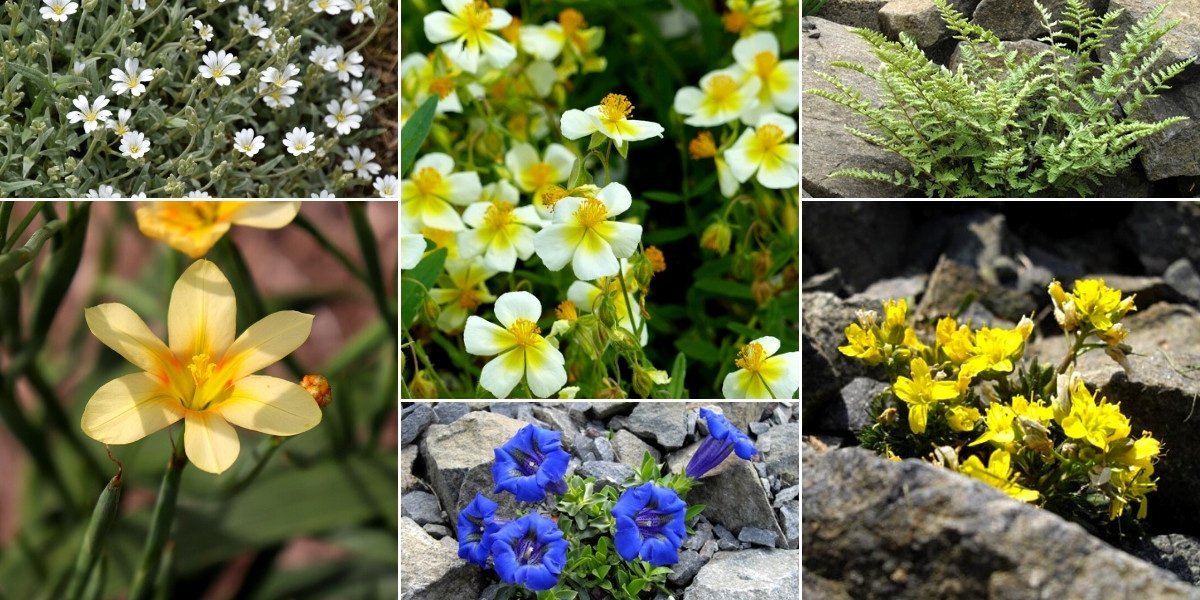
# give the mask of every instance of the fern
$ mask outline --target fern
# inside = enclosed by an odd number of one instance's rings
[[[815,73],[833,86],[833,90],[813,88],[806,92],[842,105],[865,119],[865,128],[846,127],[850,133],[908,160],[913,174],[847,169],[831,174],[896,184],[933,196],[979,196],[1090,195],[1102,178],[1124,172],[1140,150],[1137,142],[1187,118],[1174,116],[1151,124],[1120,116],[1119,105],[1128,116],[1168,87],[1167,82],[1184,70],[1194,58],[1155,69],[1166,49],[1156,43],[1179,22],[1158,23],[1166,5],[1158,7],[1131,27],[1105,64],[1098,60],[1099,51],[1116,34],[1119,11],[1097,16],[1084,0],[1069,0],[1058,23],[1047,9],[1035,2],[1050,49],[1022,59],[993,33],[967,20],[944,0],[932,0],[960,46],[961,66],[955,73],[930,61],[907,33],[894,42],[873,30],[850,29],[868,43],[881,64],[875,69],[849,62],[833,62],[830,66],[857,72],[877,81],[882,92],[880,104],[872,103],[863,93],[830,74]]]

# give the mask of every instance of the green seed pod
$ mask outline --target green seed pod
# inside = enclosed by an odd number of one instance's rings
[[[67,598],[78,598],[87,583],[100,555],[106,535],[111,525],[116,519],[122,488],[121,470],[113,477],[101,493],[94,508],[93,513],[76,559],[74,571],[68,587]]]

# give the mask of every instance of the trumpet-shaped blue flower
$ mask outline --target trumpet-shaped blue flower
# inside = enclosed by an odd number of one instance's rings
[[[477,493],[475,499],[458,515],[459,557],[465,559],[482,567],[486,567],[487,560],[490,554],[491,536],[498,530],[499,525],[495,517],[497,503]]]
[[[492,537],[491,548],[496,572],[505,583],[523,585],[533,591],[550,589],[556,585],[560,574],[565,566],[568,544],[561,531],[553,521],[534,513],[521,517],[502,526]]]
[[[723,415],[701,408],[700,414],[707,424],[710,433],[703,441],[685,468],[686,475],[693,479],[698,479],[710,470],[720,464],[733,450],[741,458],[748,460],[758,452],[747,435],[732,425]]]
[[[564,476],[571,456],[561,448],[561,433],[541,429],[533,425],[527,425],[500,448],[495,449],[495,461],[492,467],[492,473],[496,486],[494,492],[509,491],[520,501],[533,502],[543,499],[547,490],[557,494],[567,492]]]
[[[655,566],[671,565],[678,562],[678,550],[686,533],[684,520],[687,506],[673,489],[660,487],[652,483],[646,483],[640,486],[624,490],[612,511],[616,526],[615,541],[617,550],[621,557],[628,561],[638,556]]]

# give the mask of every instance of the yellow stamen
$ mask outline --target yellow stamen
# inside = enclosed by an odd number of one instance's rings
[[[708,92],[711,97],[718,102],[724,101],[737,90],[739,86],[736,80],[724,74],[714,76],[709,82]]]
[[[567,300],[561,303],[556,309],[556,315],[558,319],[573,321],[578,319],[577,311],[574,302]]]
[[[539,188],[549,183],[553,174],[553,167],[547,163],[540,162],[531,166],[528,173],[533,186]]]
[[[512,333],[516,339],[518,344],[522,346],[531,346],[542,340],[538,326],[534,322],[527,319],[519,318],[509,328],[510,333]]]
[[[741,348],[738,357],[735,361],[735,365],[752,372],[758,372],[761,368],[763,363],[766,358],[766,352],[760,343],[753,342]]]
[[[702,131],[689,144],[689,154],[693,160],[697,160],[715,157],[717,150],[712,135],[709,131]]]
[[[429,88],[430,92],[438,95],[439,99],[444,100],[448,95],[454,91],[454,85],[448,76],[437,79],[431,83]]]
[[[666,266],[664,257],[661,251],[654,246],[648,246],[645,251],[645,255],[652,265],[654,273],[662,272],[666,270]]]
[[[608,121],[618,121],[623,120],[631,115],[633,107],[625,95],[609,93],[601,102],[600,111]]]
[[[759,127],[755,134],[755,140],[761,153],[767,154],[772,153],[779,144],[783,141],[784,135],[783,131],[780,127],[773,124],[766,124]]]
[[[553,209],[554,205],[560,200],[568,196],[568,192],[564,188],[557,186],[553,186],[541,195],[542,201],[546,208]]]
[[[192,362],[187,367],[191,373],[196,385],[199,386],[205,383],[214,373],[216,366],[211,360],[210,356],[206,354],[201,354],[193,357]]]
[[[424,167],[411,179],[422,196],[433,194],[442,183],[442,177],[440,173],[432,167]]]
[[[601,201],[590,197],[580,204],[574,215],[581,225],[591,229],[607,219],[608,209],[606,205]]]
[[[765,82],[769,81],[771,74],[779,63],[779,60],[777,56],[768,51],[764,51],[759,53],[755,56],[756,72],[759,77]]]
[[[450,231],[425,227],[421,229],[421,234],[435,243],[435,248],[449,248],[449,245],[456,239],[454,232]]]
[[[493,16],[491,8],[488,3],[482,0],[476,0],[475,2],[464,7],[461,17],[466,24],[467,33],[481,33],[490,23]]]
[[[473,288],[461,290],[461,294],[459,300],[459,305],[463,308],[469,311],[472,311],[480,305],[481,299],[478,290]]]
[[[721,19],[724,24],[726,31],[733,33],[739,33],[745,28],[748,23],[748,18],[746,14],[740,11],[733,11],[722,16]]]
[[[513,213],[514,206],[504,201],[493,201],[492,205],[487,210],[484,216],[485,226],[494,229],[501,229],[511,224],[515,221]]]

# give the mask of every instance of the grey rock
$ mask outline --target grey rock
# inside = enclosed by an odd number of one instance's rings
[[[1169,573],[1115,549],[1054,514],[1008,497],[1005,493],[982,482],[915,460],[889,461],[859,447],[822,453],[804,452],[803,510],[804,571],[841,584],[851,597],[924,598],[1083,598],[1200,598],[1200,593]],[[932,551],[937,556],[970,556],[970,560],[929,560]]]
[[[400,474],[401,488],[400,490],[402,494],[414,488],[419,483],[419,479],[413,475],[413,467],[419,452],[417,445],[408,445],[402,447],[400,453]]]
[[[490,466],[494,460],[494,451],[512,438],[526,424],[498,414],[480,411],[471,413],[448,425],[430,425],[421,443],[421,453],[425,460],[429,481],[442,506],[455,515],[475,498],[473,494],[464,499],[460,497],[460,489],[471,468],[482,467],[490,475]],[[452,526],[456,527],[456,517],[449,520]]]
[[[611,442],[604,436],[600,437],[594,438],[593,443],[596,455],[600,461],[605,461],[612,462],[616,461],[616,454]]]
[[[518,503],[513,495],[505,491],[495,492],[494,478],[490,469],[494,460],[474,466],[467,471],[458,487],[457,502],[449,516],[450,525],[457,532],[457,518],[460,512],[468,506],[475,498],[477,494],[497,502],[497,515],[516,515],[518,508],[528,510],[528,505]],[[447,512],[451,512],[448,507]]]
[[[583,428],[586,422],[582,414],[570,412],[559,408],[546,407],[538,405],[533,408],[533,413],[535,417],[543,421],[549,425],[551,430],[562,432],[565,436],[570,437],[575,432]]]
[[[756,471],[749,462],[738,457],[732,452],[727,459],[700,478],[701,484],[692,489],[688,496],[688,504],[702,504],[706,506],[704,514],[714,526],[719,524],[731,531],[738,531],[747,526],[774,531],[779,539],[783,540],[783,534],[780,530],[765,490]],[[681,473],[695,451],[699,446],[698,442],[668,456],[667,461],[671,473]]]
[[[635,472],[632,468],[622,463],[603,461],[584,462],[578,470],[579,476],[595,478],[597,490],[610,486],[619,488],[626,480],[634,476]]]
[[[1190,536],[1176,533],[1146,537],[1131,550],[1134,555],[1173,573],[1182,580],[1195,585],[1200,585],[1200,540]]]
[[[685,435],[693,440],[698,439],[696,432],[697,425],[700,420],[698,414],[698,410],[687,410],[685,414]]]
[[[707,560],[712,558],[719,549],[719,543],[716,539],[711,539],[704,544],[699,551],[701,557]]]
[[[433,408],[436,423],[444,425],[452,423],[472,411],[467,403],[457,402],[439,402]]]
[[[752,464],[758,474],[760,478],[766,478],[768,474],[767,475],[767,470],[766,465],[762,463],[757,462]],[[760,450],[763,447],[761,441],[759,446]],[[769,444],[768,447],[769,450]]]
[[[773,410],[773,416],[776,423],[786,423],[790,421],[792,416],[792,406],[783,403],[781,403]]]
[[[656,462],[661,460],[661,453],[656,449],[645,443],[641,439],[624,429],[616,430],[610,441],[617,457],[617,461],[636,469],[640,467],[645,453],[649,452]]]
[[[814,574],[811,570],[802,570],[802,593],[801,597],[814,598],[821,600],[856,600],[846,590],[842,583],[829,580]]]
[[[568,450],[585,462],[599,459],[596,449],[594,439],[590,437],[584,432],[576,432],[572,438]],[[564,436],[564,441],[566,440],[566,436]]]
[[[817,274],[806,278],[802,283],[802,293],[807,293],[819,291],[831,293],[842,296],[847,288],[840,269],[835,268],[827,272]]]
[[[1200,305],[1200,276],[1187,258],[1180,258],[1168,266],[1163,275],[1164,281],[1194,305]]]
[[[928,48],[950,37],[950,32],[936,7],[930,0],[892,0],[879,11],[879,22],[881,31],[891,39],[898,40],[900,32],[910,35],[919,47]]]
[[[784,503],[778,508],[779,521],[784,532],[788,548],[795,549],[799,548],[799,531],[800,523],[799,500],[795,499]]]
[[[887,4],[887,0],[829,0],[819,12],[821,18],[850,27],[864,28],[879,31],[879,24],[878,13],[883,6]],[[811,16],[804,19],[815,21]]]
[[[438,540],[452,535],[451,529],[443,525],[434,523],[430,523],[423,525],[422,529],[432,537]]]
[[[412,444],[433,420],[434,414],[428,403],[417,403],[403,409],[401,413],[401,434],[400,441],[402,445]]]
[[[479,600],[495,600],[497,594],[499,590],[500,584],[498,583],[493,583],[483,590],[480,595]]]
[[[896,277],[884,279],[870,284],[867,288],[847,299],[847,303],[854,305],[877,305],[884,300],[906,298],[911,305],[915,305],[915,300],[923,291],[928,280],[928,275],[924,273],[906,277]]]
[[[438,500],[433,494],[421,491],[412,491],[401,496],[401,514],[412,519],[420,525],[424,525],[432,523],[440,524],[445,522]]]
[[[680,552],[678,562],[672,566],[673,572],[667,576],[668,581],[673,585],[684,587],[691,583],[697,573],[707,560],[701,557],[697,551],[688,549]]]
[[[1120,231],[1127,232],[1124,236],[1126,245],[1134,251],[1145,270],[1150,273],[1161,273],[1174,261],[1181,257],[1189,258],[1193,265],[1200,264],[1200,245],[1194,243],[1196,232],[1200,232],[1200,207],[1192,203],[1141,202],[1134,204]]]
[[[833,172],[850,168],[860,168],[891,173],[897,170],[909,174],[913,170],[906,160],[849,132],[847,127],[871,131],[864,119],[842,105],[814,96],[806,96],[802,106],[802,188],[817,197],[900,197],[907,194],[908,189],[890,184],[849,177],[830,177]],[[824,8],[826,15],[838,22],[815,17],[805,17],[806,23],[814,26],[820,37],[813,39],[811,31],[804,39],[802,45],[802,85],[804,89],[816,88],[834,91],[833,86],[814,74],[820,72],[835,76],[844,83],[862,91],[863,97],[876,105],[882,104],[879,84],[868,76],[849,70],[829,66],[832,61],[845,61],[876,69],[881,62],[871,52],[871,46],[840,24],[851,22],[834,16],[840,0],[831,0]],[[869,235],[860,238],[863,244],[848,236],[843,242],[854,246],[868,244],[873,241]],[[874,29],[878,27],[878,18],[873,15],[872,23],[857,25]],[[856,279],[843,270],[847,282],[853,285]],[[880,0],[874,9],[876,13],[884,3]]]
[[[769,430],[770,424],[766,422],[759,421],[750,424],[750,431],[756,435],[761,435],[765,433]]]
[[[515,402],[492,402],[489,406],[489,410],[494,413],[502,415],[516,420],[518,417],[517,411],[519,403]]]
[[[684,444],[686,435],[685,428],[685,418],[686,404],[677,402],[648,402],[638,404],[626,422],[625,427],[631,432],[645,439],[652,439],[661,447],[668,449],[675,449],[680,447]]]
[[[720,525],[714,525],[713,532],[717,535],[718,548],[721,550],[735,550],[741,547],[735,536],[727,529]]]
[[[800,594],[799,550],[754,549],[742,552],[719,553],[699,571],[685,593],[683,600],[742,600],[752,598],[756,600],[795,600]]]
[[[794,485],[792,486],[781,490],[775,495],[773,505],[775,508],[779,508],[784,503],[799,497],[799,485]]]
[[[627,415],[637,406],[638,402],[591,402],[587,413],[598,419],[606,420],[619,414]]]
[[[402,564],[404,575],[400,590],[400,600],[475,600],[483,587],[482,572],[477,566],[457,557],[456,551],[442,544],[447,540],[454,541],[448,537],[440,541],[433,539],[412,519],[401,517],[400,530],[400,544],[403,549]]]
[[[968,296],[977,298],[977,302],[970,304],[973,309],[984,303],[987,310],[981,314],[988,322],[982,322],[978,319],[972,319],[973,326],[990,325],[997,319],[994,315],[1004,316],[997,308],[1015,317],[1014,322],[1027,313],[1019,312],[1027,308],[1032,311],[1034,304],[1030,297],[1002,287],[987,284],[975,268],[955,261],[944,256],[938,261],[925,294],[915,310],[910,307],[911,317],[918,319],[936,319],[956,312]],[[964,314],[958,320],[962,322],[972,318]],[[1011,303],[1006,300],[1015,300],[1014,295],[1022,299]]]
[[[781,481],[788,485],[796,485],[799,481],[799,447],[800,433],[799,422],[788,422],[771,428],[766,434],[759,438],[760,443],[765,442],[769,443],[769,450],[762,451],[764,464],[768,475],[779,477]]]
[[[842,354],[837,348],[846,344],[845,327],[855,321],[857,310],[864,306],[845,303],[829,293],[802,294],[802,340],[801,347],[802,369],[801,386],[802,418],[808,426],[814,425],[828,403],[839,397],[840,390],[854,378],[866,376],[870,369],[865,363]]]
[[[754,527],[743,527],[737,536],[739,541],[761,546],[775,548],[776,536],[774,532]]]
[[[869,407],[873,398],[891,387],[886,383],[864,377],[854,379],[841,390],[839,399],[829,404],[816,427],[822,431],[835,432],[845,436],[873,424],[869,412]]]
[[[704,544],[713,539],[713,530],[712,526],[706,523],[702,523],[695,527],[695,532],[685,538],[682,544],[683,548],[694,550],[698,550],[702,548]]]

